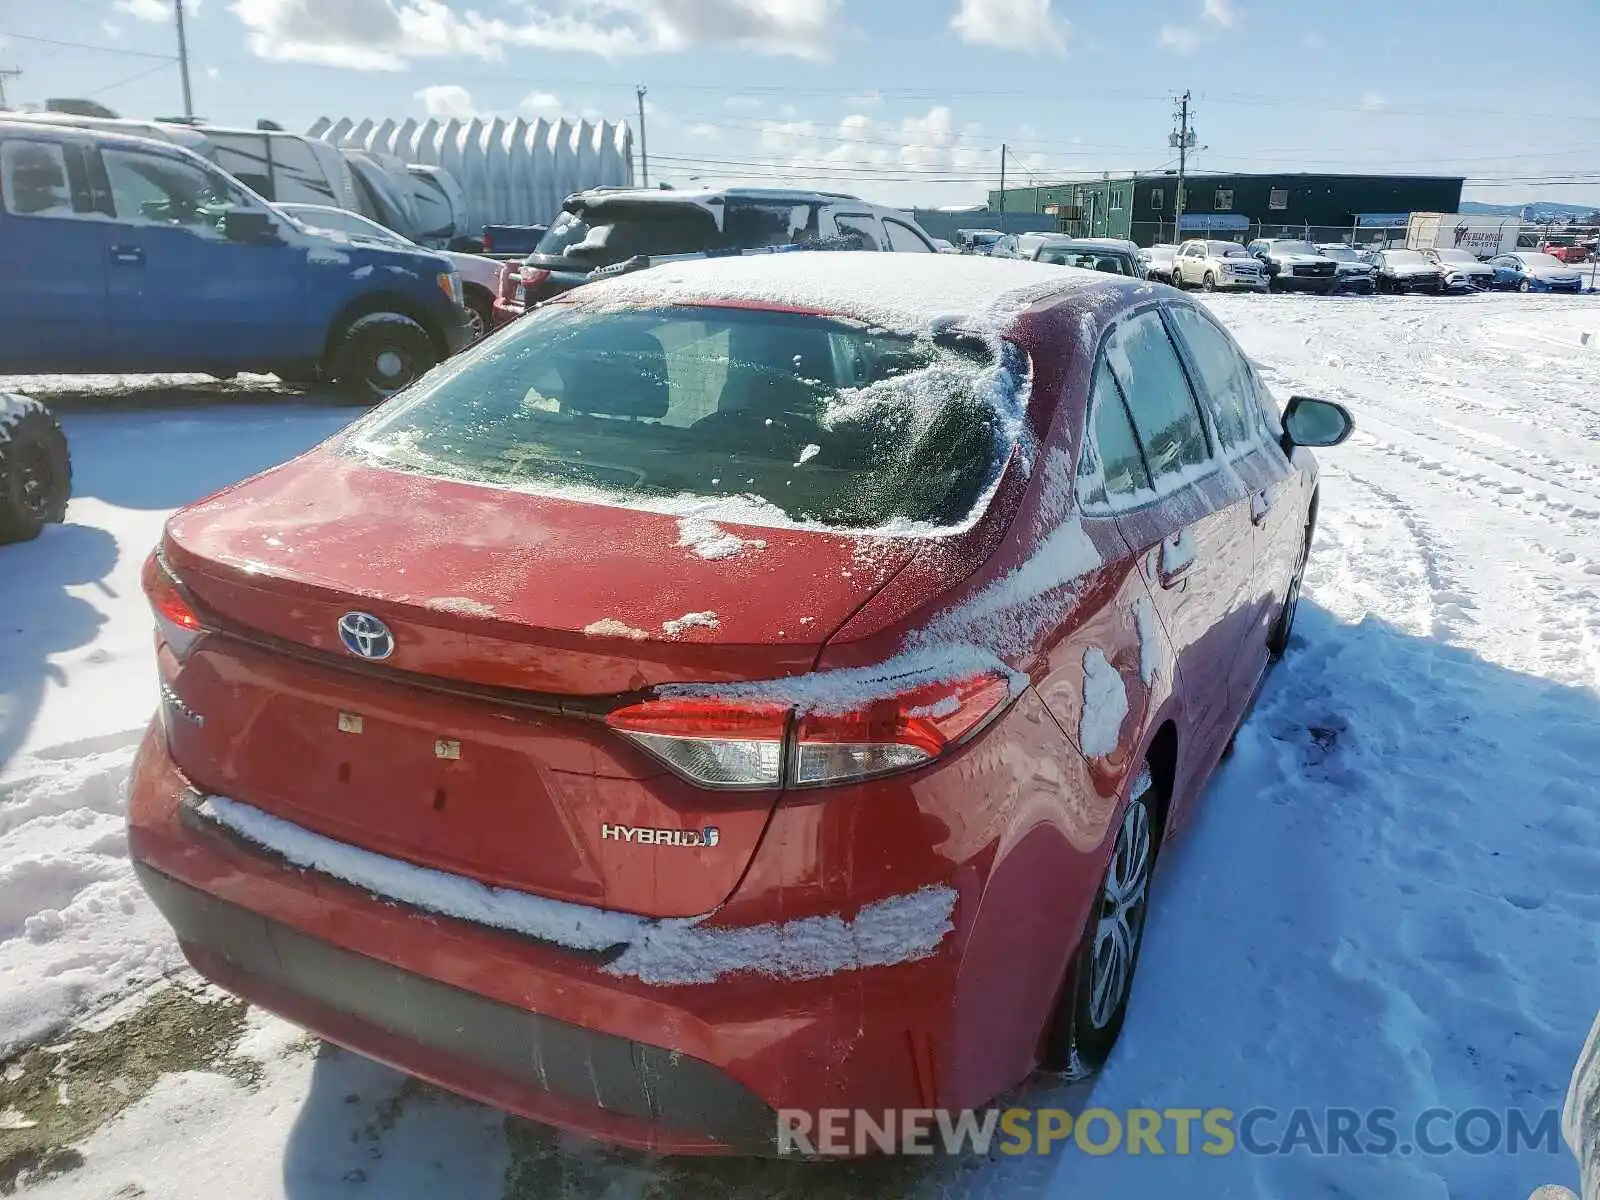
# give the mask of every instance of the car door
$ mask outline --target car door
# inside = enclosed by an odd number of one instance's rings
[[[1240,649],[1234,658],[1230,681],[1232,704],[1240,712],[1251,702],[1269,661],[1268,637],[1303,547],[1308,497],[1303,493],[1303,480],[1264,423],[1261,388],[1248,361],[1224,329],[1207,313],[1192,305],[1172,304],[1167,315],[1223,456],[1246,494],[1251,546],[1249,573],[1237,575],[1233,619],[1240,627]]]
[[[1103,779],[1117,778],[1137,765],[1130,757],[1145,744],[1147,730],[1176,687],[1175,657],[1146,580],[1141,557],[1131,551],[1119,525],[1119,513],[1148,504],[1154,496],[1150,477],[1123,398],[1103,357],[1091,376],[1073,490],[1077,520],[1106,570],[1094,578],[1094,601],[1085,620],[1074,622],[1049,648],[1049,672],[1037,687],[1042,700],[1083,754],[1093,774]],[[1106,695],[1127,700],[1117,729],[1101,718],[1105,707],[1095,699]]]
[[[1151,305],[1117,322],[1104,343],[1105,364],[1127,407],[1153,483],[1150,502],[1120,511],[1117,523],[1129,548],[1139,559],[1155,607],[1174,648],[1185,720],[1185,771],[1207,771],[1233,731],[1237,707],[1232,687],[1235,656],[1240,652],[1246,626],[1245,598],[1255,560],[1247,492],[1234,474],[1220,470],[1210,430],[1159,307]]]
[[[1179,260],[1180,266],[1180,275],[1183,283],[1194,285],[1198,284],[1203,273],[1203,248],[1195,243],[1189,243],[1185,247]]]
[[[224,212],[233,207],[255,208],[259,205],[225,176],[194,160],[155,151],[104,145],[97,153],[115,232],[107,248],[108,295],[111,342],[132,370],[235,369],[315,355],[318,331],[309,326],[311,268],[318,254],[337,267],[340,250],[319,242],[309,247],[280,235],[252,243],[230,241],[221,230]]]
[[[108,329],[105,259],[106,231],[93,202],[81,144],[7,134],[0,138],[0,311],[0,368],[11,371],[54,370],[81,363],[86,369],[116,369],[104,356]]]

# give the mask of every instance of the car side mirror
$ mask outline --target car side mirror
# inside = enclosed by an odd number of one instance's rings
[[[1288,402],[1283,417],[1283,450],[1288,455],[1295,446],[1314,447],[1332,447],[1344,443],[1354,430],[1354,420],[1347,409],[1334,402],[1294,395]]]
[[[276,228],[268,213],[258,209],[245,207],[231,207],[225,211],[222,224],[222,232],[229,241],[240,243],[266,243],[280,240]]]

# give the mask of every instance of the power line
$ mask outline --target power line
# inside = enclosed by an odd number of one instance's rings
[[[94,97],[170,68],[170,63],[163,62],[151,67],[142,69],[134,74],[97,88],[86,94],[90,97]]]
[[[11,39],[46,45],[153,59],[160,59],[167,62],[174,61],[174,56],[110,46],[57,39],[0,31],[0,36]]]

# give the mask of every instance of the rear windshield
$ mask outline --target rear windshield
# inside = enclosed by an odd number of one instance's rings
[[[710,500],[731,519],[760,524],[812,523],[843,529],[960,525],[993,484],[1015,437],[1022,359],[1008,343],[1000,356],[976,339],[925,340],[815,315],[705,306],[601,311],[558,303],[535,311],[355,428],[348,446],[393,467],[448,478],[663,511],[690,511]]]
[[[716,247],[718,235],[714,219],[703,210],[692,206],[644,205],[633,211],[614,205],[583,216],[564,212],[539,243],[534,253],[576,260],[589,267],[614,265],[639,255],[657,256],[700,253]]]

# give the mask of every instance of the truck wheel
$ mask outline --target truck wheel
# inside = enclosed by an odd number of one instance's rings
[[[1216,289],[1216,282],[1214,274],[1208,271],[1204,276],[1202,282],[1202,290],[1206,292],[1214,292]]]
[[[0,394],[0,544],[36,539],[46,524],[63,521],[71,488],[71,463],[66,437],[51,412],[39,402],[26,397]]]
[[[376,312],[359,317],[345,330],[333,352],[334,376],[345,395],[357,403],[375,404],[387,399],[413,382],[437,363],[437,356],[427,332],[412,318],[393,312]]]
[[[475,287],[467,291],[465,298],[465,307],[472,325],[474,341],[481,339],[494,329],[493,297],[489,292]]]

